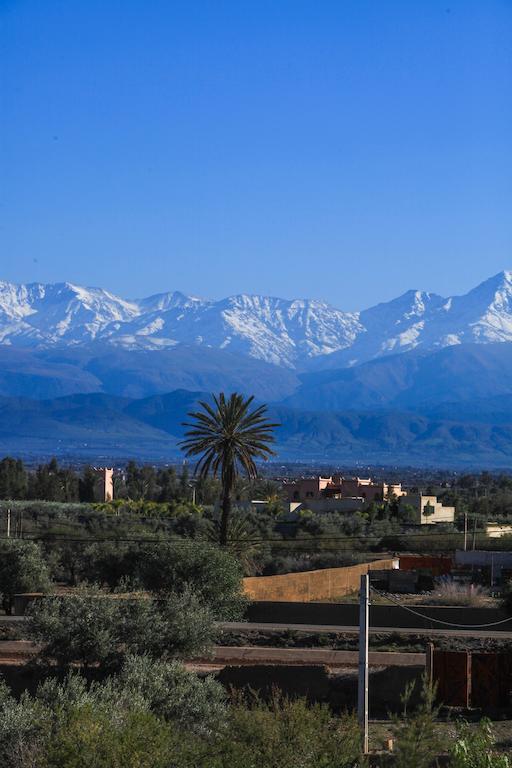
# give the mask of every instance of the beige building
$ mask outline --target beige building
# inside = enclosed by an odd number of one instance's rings
[[[453,523],[455,518],[455,507],[451,506],[445,506],[437,500],[437,496],[418,494],[409,494],[401,497],[399,501],[400,505],[409,505],[414,509],[417,516],[415,522],[421,524]]]
[[[96,467],[94,468],[98,478],[95,484],[95,497],[100,502],[108,502],[114,500],[114,485],[113,478],[114,472],[113,468],[101,467]]]
[[[491,538],[500,538],[504,536],[512,536],[512,525],[504,524],[500,524],[496,522],[489,522],[486,526],[486,535]]]

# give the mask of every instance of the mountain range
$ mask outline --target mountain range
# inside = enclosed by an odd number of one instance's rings
[[[507,467],[512,460],[512,396],[506,402],[496,403],[478,423],[450,417],[391,410],[370,411],[322,412],[293,409],[278,404],[269,406],[269,416],[281,425],[276,431],[276,447],[279,459],[322,463],[365,464],[452,467],[472,466]],[[183,422],[188,411],[210,394],[181,390],[137,400],[99,393],[75,395],[47,400],[33,400],[25,398],[0,398],[0,455],[11,453],[36,461],[52,456],[108,462],[130,458],[164,462],[179,457],[178,441],[183,437]],[[494,420],[496,414],[507,413],[508,423],[497,425]],[[470,408],[487,406],[485,402],[472,402]]]
[[[418,349],[429,351],[459,344],[512,341],[512,272],[505,271],[487,280],[463,296],[443,297],[423,291],[412,290],[393,300],[359,312],[345,312],[320,301],[301,299],[287,300],[265,296],[235,295],[216,302],[176,292],[164,293],[141,299],[126,300],[100,288],[85,288],[68,283],[16,285],[0,282],[0,344],[35,349],[100,344],[127,350],[163,350],[181,344],[228,351],[301,371],[313,368],[353,366],[379,357]]]
[[[398,298],[359,312],[345,312],[320,301],[237,295],[216,302],[174,292],[138,299],[122,299],[100,288],[85,288],[66,283],[17,285],[0,282],[0,451],[14,453],[125,456],[160,459],[176,455],[182,420],[191,402],[211,391],[242,391],[270,404],[274,415],[282,425],[278,432],[279,456],[296,459],[355,460],[368,463],[465,464],[478,461],[490,466],[508,466],[512,459],[512,272],[502,272],[462,296],[444,297],[421,291],[409,291]]]

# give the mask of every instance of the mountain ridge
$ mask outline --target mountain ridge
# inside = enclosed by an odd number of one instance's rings
[[[322,301],[307,299],[285,299],[269,296],[239,294],[215,301],[187,295],[178,291],[161,293],[141,299],[124,299],[101,288],[86,288],[67,282],[16,284],[0,281],[0,345],[31,349],[70,348],[98,344],[129,350],[155,351],[172,348],[180,344],[222,350],[298,371],[326,368],[347,368],[378,358],[419,349],[427,351],[468,343],[482,344],[512,341],[512,271],[502,271],[461,296],[444,297],[431,292],[411,290],[394,299],[357,312],[346,312]]]
[[[269,407],[269,416],[281,425],[276,431],[277,460],[291,460],[393,465],[452,467],[508,467],[512,459],[512,397],[504,401],[489,401],[488,420],[477,422],[395,410],[330,412],[300,411],[275,404]],[[36,401],[25,398],[0,398],[0,455],[10,454],[37,461],[52,455],[74,461],[81,460],[114,462],[133,457],[138,460],[164,463],[183,459],[179,449],[187,413],[201,398],[209,398],[208,393],[177,390],[170,393],[142,399],[131,399],[97,393]],[[491,416],[496,404],[500,413],[500,423],[495,423]],[[508,420],[502,423],[503,412]]]

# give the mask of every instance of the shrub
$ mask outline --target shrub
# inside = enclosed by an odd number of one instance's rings
[[[435,588],[433,595],[429,598],[429,603],[435,605],[473,606],[474,607],[485,605],[485,599],[488,595],[488,591],[483,587],[479,585],[466,585],[460,584],[450,579],[443,579],[438,582]]]
[[[47,748],[44,764],[44,768],[169,768],[176,745],[176,736],[168,725],[149,712],[134,710],[128,710],[121,719],[112,721],[106,712],[90,706],[75,707],[59,720]]]
[[[232,706],[227,732],[219,738],[216,748],[220,757],[218,764],[212,763],[220,768],[295,768],[351,768],[357,764],[360,753],[360,732],[354,717],[346,715],[339,719],[333,717],[326,705],[308,706],[303,699],[289,701],[276,694],[269,705],[256,701],[249,707],[241,699]]]
[[[128,656],[115,683],[114,690],[117,701],[122,695],[129,701],[140,699],[156,715],[168,721],[174,721],[184,728],[199,732],[210,731],[221,726],[226,718],[226,697],[222,685],[209,676],[201,680],[195,673],[190,672],[179,662],[155,661],[147,656]]]
[[[37,768],[40,764],[45,738],[49,731],[49,721],[46,706],[24,693],[18,701],[11,695],[6,685],[0,679],[0,765],[4,768]]]
[[[141,548],[138,575],[143,588],[160,595],[171,593],[180,593],[189,587],[206,605],[210,606],[217,619],[237,619],[244,613],[245,601],[242,595],[242,568],[236,558],[221,548],[212,544],[182,540],[180,543],[161,543]]]
[[[43,644],[38,659],[64,667],[77,662],[86,667],[97,664],[110,668],[119,666],[124,656],[129,653],[148,654],[156,658],[163,657],[202,655],[208,652],[216,636],[212,612],[188,589],[179,596],[172,594],[159,601],[138,597],[128,598],[106,594],[100,590],[81,588],[77,594],[63,597],[48,597],[33,602],[29,609],[26,633],[31,640]]]
[[[0,542],[0,592],[2,599],[2,605],[7,614],[12,613],[15,594],[32,591],[45,591],[49,589],[50,583],[48,569],[37,544],[22,540],[8,539]]]
[[[209,676],[203,679],[186,669],[180,662],[156,660],[146,656],[129,655],[125,660],[118,674],[111,676],[101,683],[95,682],[88,685],[84,677],[76,671],[69,672],[62,683],[55,677],[48,677],[37,689],[36,700],[55,711],[65,712],[77,707],[89,706],[104,710],[113,720],[129,709],[151,712],[165,721],[170,721],[187,730],[205,734],[222,726],[226,719],[226,696],[222,685]]]
[[[409,708],[410,699],[414,688],[414,683],[406,688],[402,697],[403,713],[401,717],[394,719],[396,743],[394,761],[395,768],[430,768],[434,763],[435,759],[443,749],[445,745],[438,732],[435,722],[440,708],[435,706],[435,687],[431,685],[426,676],[423,677],[420,702],[417,708],[411,712]]]
[[[485,719],[480,722],[476,728],[464,723],[459,726],[456,741],[452,750],[450,765],[454,768],[510,768],[511,762],[506,755],[493,752],[494,737],[491,723]]]

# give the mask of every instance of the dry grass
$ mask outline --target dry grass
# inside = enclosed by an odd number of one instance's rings
[[[488,604],[489,595],[489,591],[485,588],[479,585],[473,585],[461,584],[452,580],[445,579],[440,582],[429,596],[428,602],[432,605],[482,607]]]

